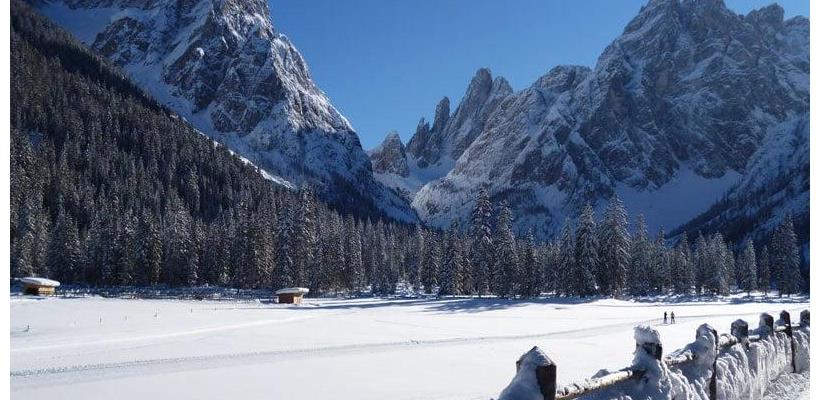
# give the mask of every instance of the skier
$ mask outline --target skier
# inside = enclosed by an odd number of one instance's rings
[[[671,323],[674,324],[675,324],[675,315],[673,311],[672,311],[670,315],[671,319]]]
[[[663,323],[666,324],[667,324],[667,312],[664,312],[663,317]]]

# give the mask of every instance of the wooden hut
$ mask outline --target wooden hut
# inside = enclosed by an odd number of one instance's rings
[[[54,295],[56,287],[60,286],[60,282],[46,278],[36,277],[27,277],[19,279],[23,286],[23,293],[27,295],[34,295],[43,296]]]
[[[292,287],[290,288],[284,288],[276,291],[275,293],[277,297],[277,302],[281,304],[301,304],[303,299],[304,295],[308,293],[310,289],[298,287]]]

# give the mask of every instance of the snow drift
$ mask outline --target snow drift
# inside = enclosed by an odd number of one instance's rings
[[[795,327],[791,338],[784,330],[770,328],[771,318],[768,314],[763,314],[753,340],[743,340],[730,335],[718,335],[716,330],[707,324],[701,325],[696,332],[695,341],[665,357],[661,356],[662,343],[658,331],[648,326],[635,327],[635,355],[632,366],[624,371],[631,371],[629,378],[614,384],[598,386],[598,390],[573,398],[638,400],[643,399],[731,400],[762,399],[771,383],[785,374],[808,372],[810,365],[810,330],[809,326]],[[498,400],[543,399],[536,375],[536,368],[550,358],[536,348],[523,356],[519,362],[519,370],[507,388],[502,391]],[[604,370],[594,376],[592,380],[605,381],[607,376],[616,376]],[[559,389],[557,399],[572,391],[567,389]],[[588,379],[586,383],[572,387],[593,387]]]

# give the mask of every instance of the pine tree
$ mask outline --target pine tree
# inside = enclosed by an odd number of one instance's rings
[[[630,237],[628,232],[626,211],[621,200],[615,194],[611,199],[606,211],[601,227],[599,237],[599,253],[600,261],[596,277],[602,293],[609,295],[617,295],[625,289],[627,271],[629,260]]]
[[[440,252],[439,240],[436,234],[431,232],[425,236],[424,250],[420,267],[420,280],[425,293],[429,294],[433,292],[433,288],[437,283],[437,277],[440,266],[441,259]]]
[[[316,257],[315,252],[317,245],[317,235],[315,201],[313,193],[309,187],[304,187],[301,193],[301,201],[299,207],[298,215],[294,231],[295,237],[293,242],[295,246],[294,251],[293,281],[299,285],[307,285],[308,281],[308,276],[311,270],[318,267],[315,264]]]
[[[540,290],[542,285],[541,270],[537,254],[537,251],[532,232],[530,232],[526,242],[522,244],[519,258],[521,265],[520,284],[519,293],[521,297],[536,297],[540,294]]]
[[[739,275],[739,288],[744,291],[751,294],[751,291],[758,288],[756,256],[754,246],[751,240],[747,240],[745,245],[739,256],[736,264]]]
[[[594,294],[596,290],[595,283],[595,273],[598,269],[599,258],[597,252],[598,245],[596,239],[596,227],[594,219],[594,212],[590,204],[587,204],[581,213],[575,235],[575,245],[574,266],[571,270],[568,283],[575,293],[582,296],[586,296]]]
[[[648,295],[650,288],[650,276],[652,265],[652,244],[649,239],[646,226],[643,215],[639,215],[636,222],[636,229],[635,234],[630,251],[630,264],[627,284],[629,288],[630,293],[634,295]]]
[[[771,289],[771,282],[770,261],[769,250],[768,246],[764,246],[757,261],[758,269],[757,273],[758,281],[758,288],[763,291],[767,294]]]
[[[772,269],[772,273],[781,297],[783,294],[790,295],[800,291],[801,281],[801,277],[799,269],[799,251],[797,245],[797,241],[791,216],[787,215],[781,224],[775,231],[774,235],[771,241],[771,248],[770,265]]]
[[[461,239],[458,235],[458,223],[454,221],[447,232],[447,236],[443,256],[442,268],[439,277],[439,288],[438,295],[443,296],[461,294],[462,290],[460,286],[462,282],[462,278],[460,275],[463,269],[464,260],[463,259],[463,251],[461,247]]]
[[[490,289],[491,271],[494,264],[493,255],[494,250],[492,241],[490,220],[492,212],[492,206],[486,188],[482,187],[479,191],[475,206],[472,212],[471,221],[471,233],[470,237],[471,245],[469,256],[473,269],[473,275],[475,286],[475,292],[480,296],[487,293]]]
[[[554,278],[554,285],[556,292],[564,295],[577,294],[572,279],[572,271],[575,266],[575,246],[571,229],[571,225],[568,217],[564,222],[559,238]]]
[[[661,229],[652,248],[653,259],[652,262],[652,280],[655,291],[659,293],[663,293],[671,287],[671,275],[670,256],[666,244],[665,233],[663,229]]]
[[[677,245],[672,252],[670,271],[672,278],[672,284],[675,291],[681,294],[688,294],[694,284],[694,273],[692,265],[692,255],[686,233],[684,231]]]
[[[81,260],[80,243],[76,225],[72,217],[64,212],[59,212],[56,224],[52,233],[48,249],[46,264],[49,274],[59,281],[69,282],[73,282],[77,279]]]
[[[274,265],[272,273],[272,285],[274,289],[293,287],[296,283],[295,276],[295,268],[294,257],[297,251],[294,246],[294,241],[295,237],[293,220],[291,215],[287,208],[283,207],[279,212],[275,227],[276,249],[274,256]],[[253,223],[251,234],[255,244],[260,243],[262,232]],[[263,262],[255,262],[253,269],[257,271],[255,274],[261,280],[265,274]],[[250,256],[256,256],[261,249],[254,247]],[[314,293],[318,292],[319,288],[314,286]]]
[[[696,291],[698,294],[702,294],[705,287],[710,268],[707,258],[708,248],[705,237],[701,234],[699,234],[696,240],[693,255],[693,265]]]
[[[491,275],[494,280],[493,286],[497,295],[503,297],[514,296],[519,278],[517,250],[515,237],[512,231],[512,213],[507,204],[503,202],[500,206],[498,218],[493,242],[495,247],[495,266]]]

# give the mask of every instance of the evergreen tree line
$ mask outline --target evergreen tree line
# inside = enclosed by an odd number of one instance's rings
[[[513,230],[513,214],[504,203],[494,206],[485,190],[479,193],[468,224],[441,231],[340,214],[316,199],[309,187],[293,192],[264,180],[257,170],[203,136],[141,92],[113,68],[17,0],[12,4],[11,103],[11,276],[46,275],[63,282],[97,286],[120,285],[214,285],[249,288],[309,287],[312,294],[369,291],[378,295],[394,294],[402,283],[419,291],[444,295],[488,295],[530,297],[546,293],[581,296],[668,293],[726,293],[734,287],[748,291],[773,287],[788,295],[805,289],[799,271],[800,256],[791,218],[786,218],[767,245],[758,250],[749,241],[736,256],[720,234],[698,236],[692,245],[684,234],[673,248],[661,234],[651,239],[641,216],[630,233],[627,214],[619,199],[613,198],[600,221],[588,205],[573,226],[568,221],[553,241],[538,244],[531,234],[520,239]]]
[[[472,227],[461,239],[449,239],[445,245],[445,261],[439,274],[440,294],[493,294],[505,297],[533,297],[545,292],[578,296],[603,295],[607,296],[669,294],[727,294],[736,289],[746,291],[776,289],[787,296],[808,289],[800,272],[800,259],[798,242],[791,217],[787,215],[768,243],[758,250],[751,240],[746,240],[736,255],[720,233],[707,236],[699,235],[692,244],[684,232],[672,247],[662,231],[654,238],[649,237],[643,216],[639,215],[630,234],[627,212],[617,195],[611,199],[601,220],[596,220],[592,206],[586,205],[573,228],[568,218],[556,240],[536,245],[531,235],[524,240],[517,240],[511,231],[511,212],[503,202],[497,209],[495,226],[491,229],[493,209],[486,191],[481,190],[472,214]],[[455,225],[447,237],[459,237]],[[434,275],[421,279],[424,286]]]

